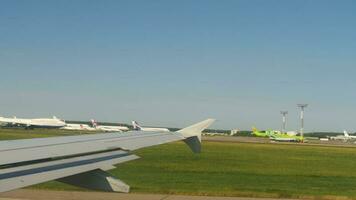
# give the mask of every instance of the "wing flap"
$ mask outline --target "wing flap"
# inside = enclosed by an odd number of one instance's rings
[[[128,193],[130,188],[131,187],[122,181],[113,177],[108,173],[102,170],[98,169],[95,170],[91,171],[82,173],[59,179],[57,180],[59,181],[68,184],[81,187],[84,188],[104,191],[113,192],[119,192]]]

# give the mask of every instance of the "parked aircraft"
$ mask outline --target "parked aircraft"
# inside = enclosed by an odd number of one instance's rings
[[[12,125],[20,126],[24,126],[27,128],[60,128],[65,126],[66,124],[64,121],[59,119],[54,116],[52,117],[54,118],[48,118],[28,119],[24,119],[13,117],[15,118],[8,118],[0,117],[0,122]]]
[[[299,136],[298,136],[293,132],[288,133],[283,133],[279,131],[270,130],[264,131],[258,131],[254,126],[252,129],[252,134],[258,137],[269,137],[270,139],[274,141],[287,142],[287,141],[292,142],[301,142],[305,139],[303,137]]]
[[[285,134],[281,133],[283,134],[278,134],[272,135],[271,134],[270,139],[274,141],[285,142],[303,142],[304,140],[305,139],[301,136],[291,135]]]
[[[158,131],[169,132],[169,129],[165,128],[151,127],[142,127],[137,123],[139,122],[133,121],[132,122],[133,128],[134,130],[147,131]]]
[[[332,137],[329,138],[332,140],[342,140],[346,141],[351,140],[356,140],[356,136],[350,136],[346,130],[344,130],[343,135],[339,135]]]
[[[68,130],[80,130],[95,131],[96,129],[86,124],[65,124],[67,125],[59,129]]]
[[[356,139],[356,136],[353,136],[349,135],[347,131],[345,129],[344,132],[344,136],[350,139]]]
[[[8,191],[32,185],[54,180],[81,187],[91,189],[119,192],[129,192],[129,186],[122,181],[113,177],[105,171],[115,168],[114,165],[140,158],[132,153],[133,150],[175,141],[183,140],[191,149],[195,153],[199,153],[201,149],[201,132],[213,123],[213,119],[206,120],[175,132],[154,132],[132,131],[125,134],[115,134],[115,133],[74,136],[43,138],[6,141],[0,141],[0,192]]]
[[[117,132],[128,131],[129,129],[128,127],[124,126],[116,126],[102,125],[98,125],[98,122],[95,120],[91,120],[92,127],[96,129],[96,130],[108,132]]]

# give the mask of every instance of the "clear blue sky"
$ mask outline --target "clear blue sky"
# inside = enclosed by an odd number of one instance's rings
[[[321,0],[278,0],[222,0],[150,0],[56,1],[52,0],[34,1],[1,0],[0,12],[0,114],[4,116],[33,117],[45,117],[55,115],[65,119],[88,120],[93,117],[101,121],[128,122],[135,119],[146,125],[173,126],[179,127],[210,117],[219,119],[214,128],[232,128],[249,129],[253,125],[262,128],[281,128],[280,110],[288,110],[288,129],[298,129],[298,113],[296,103],[304,102],[310,104],[306,111],[306,131],[356,129],[356,1],[350,0],[333,1]]]

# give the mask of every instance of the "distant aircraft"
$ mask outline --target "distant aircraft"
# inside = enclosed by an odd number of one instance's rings
[[[27,128],[60,128],[65,126],[66,125],[65,121],[59,119],[54,116],[52,117],[54,118],[48,118],[28,119],[24,119],[13,117],[15,118],[8,118],[0,117],[0,123],[10,124],[11,125],[24,126]]]
[[[279,131],[270,130],[264,131],[258,131],[254,126],[252,129],[252,134],[258,137],[267,137],[274,141],[287,142],[303,142],[304,140],[304,138],[300,136],[298,136],[292,132],[288,133],[283,133]]]
[[[134,130],[147,131],[156,131],[169,132],[169,129],[165,128],[151,127],[142,127],[137,123],[139,122],[133,121],[132,122],[133,128]]]
[[[67,122],[66,126],[65,126],[59,129],[68,130],[80,130],[95,131],[96,129],[86,124],[68,124]]]
[[[194,153],[199,153],[201,150],[201,132],[212,124],[216,120],[210,119],[206,120],[175,132],[154,132],[132,131],[122,134],[111,133],[103,134],[93,134],[87,135],[28,139],[5,141],[0,141],[0,192],[8,191],[53,180],[89,189],[117,192],[129,192],[130,186],[126,184],[122,181],[112,176],[107,171],[114,168],[117,164],[134,160],[140,158],[134,154],[133,151],[142,148],[182,140],[189,146]]]
[[[356,136],[350,136],[346,130],[343,131],[344,135],[338,135],[334,137],[330,137],[331,140],[342,140],[346,141],[351,140],[356,140]]]
[[[92,119],[91,121],[92,127],[96,129],[97,130],[108,132],[117,132],[128,131],[129,129],[128,127],[124,126],[114,126],[102,125],[98,125],[98,122],[97,121]]]
[[[350,139],[356,139],[356,136],[350,136],[346,130],[344,130],[344,136]]]
[[[271,134],[270,139],[274,141],[285,142],[303,142],[304,140],[305,139],[301,136],[291,135],[280,133],[282,134],[278,134],[272,135]]]

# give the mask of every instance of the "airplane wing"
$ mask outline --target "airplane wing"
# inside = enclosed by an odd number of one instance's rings
[[[129,186],[120,180],[113,177],[105,171],[115,168],[114,165],[140,158],[131,153],[132,150],[170,142],[182,140],[196,153],[200,152],[201,146],[201,132],[214,122],[213,118],[201,122],[176,132],[145,132],[137,131],[122,133],[97,134],[89,135],[31,139],[3,141],[0,142],[0,192],[3,192],[36,184],[52,180],[57,180],[66,183],[86,188],[108,191],[123,192],[129,192]]]

